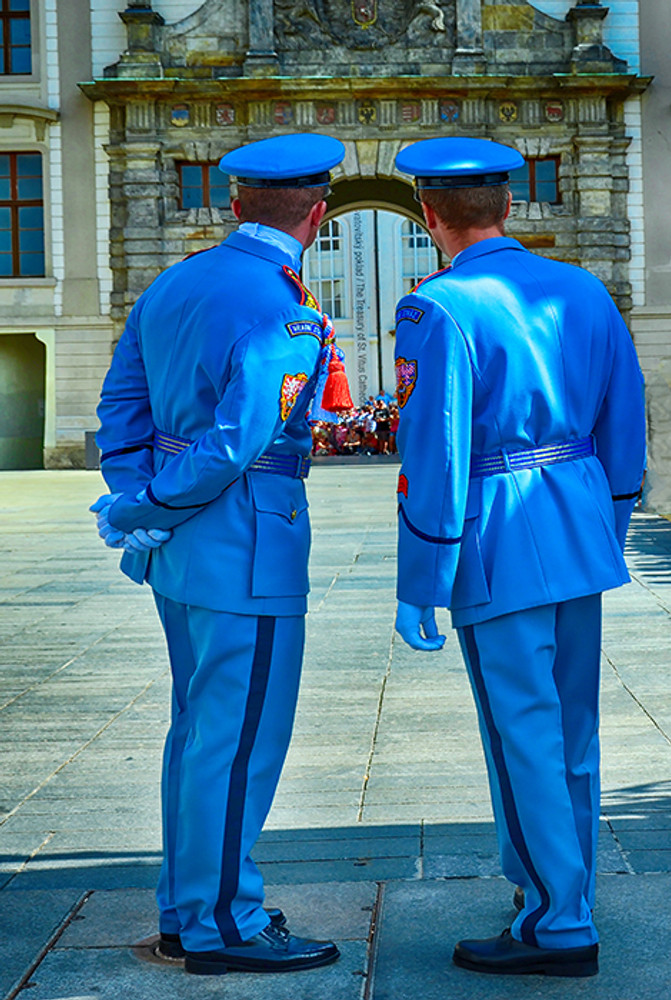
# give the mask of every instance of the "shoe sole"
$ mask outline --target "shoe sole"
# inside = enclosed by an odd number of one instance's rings
[[[317,956],[313,959],[299,959],[278,963],[270,962],[260,965],[255,963],[247,965],[236,961],[225,962],[197,959],[187,954],[184,968],[187,973],[198,975],[221,975],[232,972],[271,973],[286,972],[321,967],[333,963],[341,956],[337,950],[336,953],[327,957]]]
[[[596,975],[599,970],[597,959],[582,962],[568,963],[558,963],[546,962],[542,964],[531,964],[527,966],[519,965],[507,967],[503,966],[486,966],[455,955],[453,959],[454,964],[462,968],[480,973],[500,975],[530,975],[535,974],[567,978],[584,978]]]
[[[152,952],[154,956],[164,962],[168,962],[174,964],[183,964],[185,959],[185,954],[183,950],[180,952],[176,951],[171,953],[163,949],[161,945],[157,945],[153,948]]]

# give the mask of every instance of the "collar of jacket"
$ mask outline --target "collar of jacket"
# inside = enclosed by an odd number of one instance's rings
[[[484,255],[502,250],[516,250],[528,252],[524,246],[518,241],[514,239],[506,237],[494,237],[475,242],[458,253],[453,259],[451,266],[455,268],[470,260]]]
[[[223,246],[232,248],[272,262],[280,266],[288,265],[293,268],[294,263],[290,254],[283,252],[280,248],[236,231],[229,235],[224,242]]]

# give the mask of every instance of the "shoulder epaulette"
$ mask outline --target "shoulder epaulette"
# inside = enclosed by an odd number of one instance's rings
[[[199,254],[207,252],[211,250],[216,249],[219,244],[211,246],[192,251],[188,253],[180,259],[183,261],[187,260]]]
[[[443,268],[431,273],[423,278],[411,289],[411,293],[415,292],[426,282],[450,270],[452,265],[451,264]]]
[[[313,294],[302,281],[298,274],[291,268],[285,264],[282,269],[287,276],[299,290],[301,294],[300,305],[305,305],[318,311],[321,312],[320,306],[316,298]]]

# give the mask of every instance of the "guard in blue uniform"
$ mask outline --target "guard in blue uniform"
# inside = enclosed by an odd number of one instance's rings
[[[644,386],[631,337],[603,284],[585,270],[534,255],[502,232],[510,204],[508,173],[524,162],[515,150],[485,140],[442,138],[418,142],[397,155],[397,168],[414,176],[428,227],[437,245],[453,259],[450,266],[423,280],[397,307],[396,353],[402,468],[399,482],[398,631],[414,649],[441,649],[433,607],[450,608],[472,684],[487,762],[503,872],[525,890],[525,904],[511,928],[499,937],[459,942],[454,962],[476,971],[584,976],[598,971],[598,940],[592,917],[599,804],[598,698],[602,591],[629,581],[622,553],[629,519],[641,487],[645,456]]]
[[[126,548],[121,567],[133,580],[151,584],[167,640],[173,676],[172,721],[165,748],[162,786],[164,854],[158,889],[160,928],[159,956],[185,959],[187,972],[217,975],[228,970],[277,971],[325,965],[339,957],[335,944],[296,938],[287,931],[281,911],[265,911],[262,878],[249,855],[269,811],[291,735],[303,652],[310,532],[304,481],[308,473],[312,433],[305,417],[315,388],[328,322],[298,276],[302,251],[314,240],[325,210],[330,168],[343,160],[344,148],[339,141],[322,135],[290,135],[249,144],[222,157],[221,170],[238,178],[238,196],[231,205],[242,226],[221,244],[170,267],[155,280],[134,306],[106,377],[99,406],[101,467],[110,492],[93,504],[105,542]]]

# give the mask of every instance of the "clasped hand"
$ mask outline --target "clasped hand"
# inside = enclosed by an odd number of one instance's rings
[[[127,533],[115,528],[108,522],[108,509],[121,494],[102,494],[88,510],[96,514],[98,533],[108,547],[125,549],[126,551],[139,553],[146,552],[159,547],[172,536],[172,531],[155,528],[146,529],[138,528],[131,533]]]
[[[422,607],[399,601],[397,610],[396,629],[407,644],[413,649],[427,651],[437,651],[443,647],[446,637],[438,633],[435,617],[435,610],[432,606]]]

